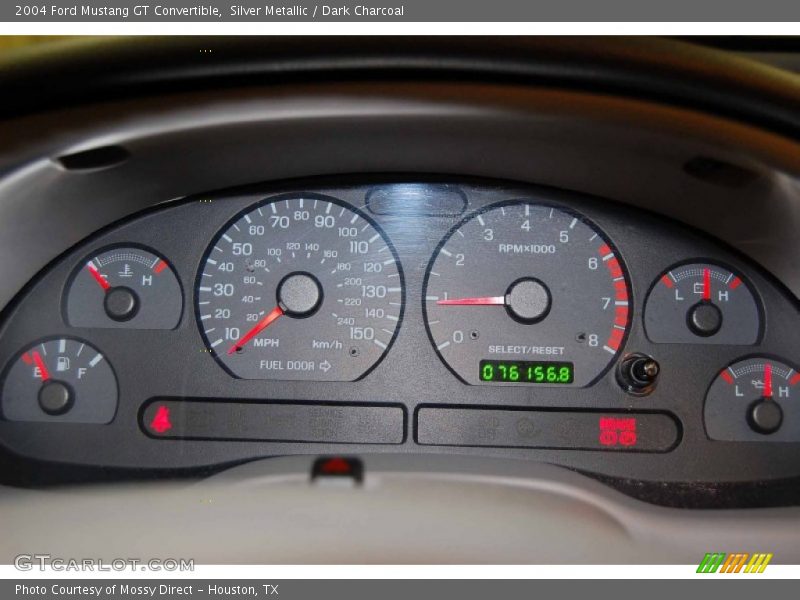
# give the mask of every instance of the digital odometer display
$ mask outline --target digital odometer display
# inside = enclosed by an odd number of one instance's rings
[[[238,215],[216,236],[207,252],[197,280],[196,305],[199,325],[211,354],[235,376],[246,379],[354,381],[374,367],[392,344],[403,313],[404,286],[402,272],[393,248],[371,219],[353,207],[327,196],[311,194],[275,197]]]
[[[570,362],[553,362],[519,361],[515,362],[491,360],[482,360],[480,364],[480,370],[479,377],[481,381],[490,382],[501,382],[531,384],[571,384],[574,380],[574,364]]]
[[[423,308],[429,337],[442,360],[461,380],[473,385],[511,385],[519,383],[560,386],[588,386],[604,373],[622,349],[630,322],[629,285],[623,262],[609,238],[587,219],[571,211],[526,200],[492,204],[464,218],[445,236],[429,265],[424,288]],[[492,361],[494,368],[483,371],[484,361]],[[561,366],[557,371],[548,371],[549,366]]]

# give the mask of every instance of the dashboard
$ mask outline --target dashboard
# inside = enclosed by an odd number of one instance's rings
[[[3,368],[0,441],[14,452],[33,459],[87,466],[153,470],[204,467],[284,454],[445,453],[534,459],[612,477],[668,481],[748,481],[797,475],[800,423],[796,301],[775,278],[724,244],[678,223],[604,199],[534,185],[434,177],[393,179],[356,176],[345,185],[311,180],[204,193],[132,215],[85,239],[45,268],[4,313],[0,341]]]
[[[238,547],[252,526],[246,516],[273,518],[285,541],[305,536],[321,499],[353,519],[374,519],[362,529],[379,554],[358,552],[362,533],[336,532],[336,545],[303,544],[294,557],[299,563],[311,551],[353,542],[357,556],[382,556],[383,533],[396,522],[398,539],[419,524],[418,501],[430,508],[426,529],[438,562],[454,560],[440,553],[433,532],[448,522],[463,545],[464,520],[441,509],[455,502],[476,503],[470,523],[486,524],[477,541],[530,527],[507,549],[506,562],[555,560],[547,553],[568,531],[598,527],[596,560],[611,532],[627,532],[618,547],[630,562],[653,556],[645,545],[656,539],[706,553],[709,541],[758,546],[767,531],[784,556],[796,556],[796,506],[800,503],[800,94],[797,76],[734,52],[706,47],[685,39],[149,39],[147,45],[108,39],[65,43],[61,51],[0,70],[7,101],[0,107],[0,501],[25,541],[33,534],[49,540],[70,520],[44,519],[85,501],[129,507],[131,537],[185,523],[185,532],[203,531],[205,506],[190,485],[177,503],[165,483],[200,481],[242,509],[226,512],[230,548]],[[377,495],[300,494],[318,457],[344,457],[364,464],[364,488]],[[148,482],[141,494],[166,493],[160,518],[126,484]],[[287,504],[265,511],[272,493],[250,493],[268,480]],[[106,483],[57,494],[37,489],[57,484]],[[552,543],[533,548],[529,537],[546,530]],[[110,521],[97,520],[92,533],[102,540]],[[188,544],[220,561],[206,541]],[[323,533],[349,518],[316,524]],[[564,544],[563,561],[573,561],[575,546]]]

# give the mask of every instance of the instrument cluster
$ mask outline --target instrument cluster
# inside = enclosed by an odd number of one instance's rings
[[[544,460],[611,476],[665,481],[762,480],[765,461],[770,463],[769,477],[800,475],[800,387],[797,301],[777,281],[737,253],[679,224],[608,201],[550,189],[491,182],[366,182],[342,186],[319,185],[251,188],[172,202],[108,227],[48,265],[3,312],[0,327],[0,442],[10,451],[34,459],[92,466],[150,469],[201,467],[274,454],[376,451],[489,454]]]

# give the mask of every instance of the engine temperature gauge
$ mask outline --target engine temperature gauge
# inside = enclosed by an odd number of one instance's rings
[[[177,278],[165,259],[150,251],[134,247],[114,247],[103,251],[89,258],[76,270],[69,285],[66,302],[66,319],[70,325],[78,327],[153,329],[173,329],[178,325],[183,307],[182,293]]]
[[[760,311],[753,293],[741,276],[726,268],[710,263],[690,263],[675,266],[666,272],[653,284],[645,305],[644,314],[644,323],[648,339],[658,343],[678,343],[752,345],[758,342],[761,329]]]
[[[707,433],[711,439],[730,441],[800,441],[800,376],[795,369],[784,362],[767,357],[751,357],[737,362],[722,370],[715,379],[707,393],[704,412],[704,417]]]

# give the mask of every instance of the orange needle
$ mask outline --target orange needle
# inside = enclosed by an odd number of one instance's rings
[[[251,329],[232,346],[228,350],[229,355],[234,353],[245,345],[254,337],[269,326],[281,316],[285,313],[280,306],[277,306],[264,317]]]
[[[37,351],[33,351],[32,354],[33,359],[36,366],[39,369],[42,380],[46,381],[50,379],[50,375],[45,364],[43,360]]]

